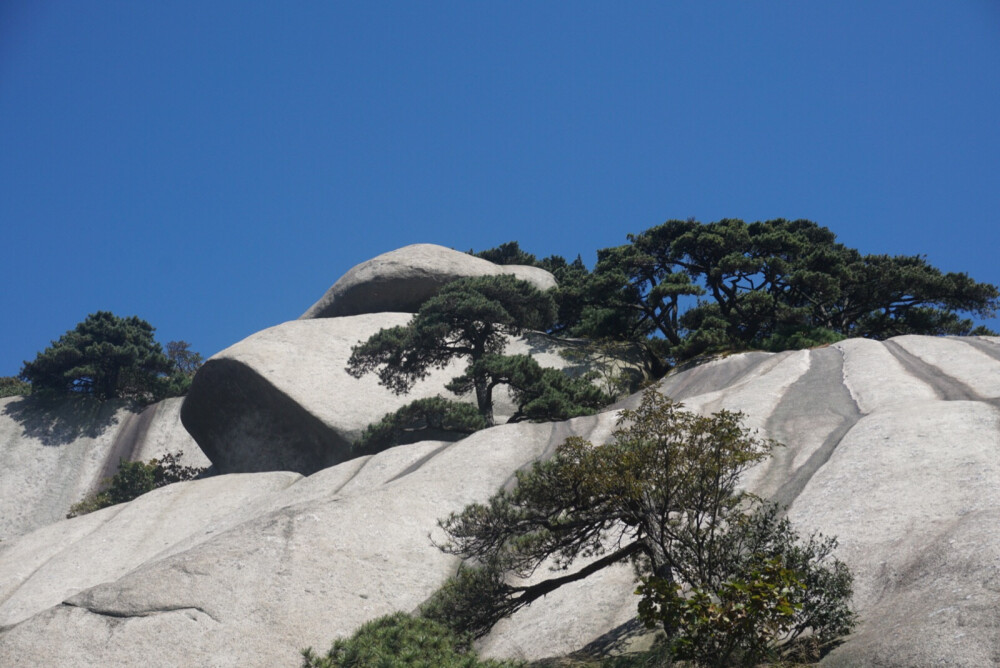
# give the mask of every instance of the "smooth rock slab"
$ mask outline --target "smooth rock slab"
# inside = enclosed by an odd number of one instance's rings
[[[560,423],[503,425],[453,443],[423,442],[347,462],[231,505],[216,516],[208,499],[226,477],[190,482],[174,497],[161,489],[114,514],[67,521],[0,546],[0,573],[16,573],[4,586],[0,613],[21,621],[0,631],[0,665],[159,666],[191,665],[236,666],[296,665],[299,647],[324,648],[365,621],[396,610],[412,611],[455,569],[455,561],[435,548],[436,520],[472,501],[483,501],[524,466],[549,454],[571,434],[604,443],[615,426],[614,412]],[[961,370],[963,350],[945,339],[928,338],[904,347],[919,363],[900,361],[889,342],[845,341],[824,349],[775,355],[733,356],[664,380],[693,408],[743,410],[764,434],[784,433],[788,455],[779,467],[765,464],[749,475],[753,489],[782,488],[781,476],[802,482],[791,497],[790,517],[804,535],[816,531],[839,536],[838,556],[854,571],[859,628],[822,665],[838,666],[1000,665],[1000,534],[1000,412],[992,399],[948,400],[924,375],[942,364]],[[637,601],[627,567],[554,593],[499,624],[479,645],[486,655],[535,659],[577,650],[627,620]],[[976,357],[978,392],[987,393],[990,374],[1000,374],[1000,360]],[[96,545],[107,545],[105,569],[87,580]],[[137,567],[123,561],[132,552],[149,556]],[[203,514],[173,533],[165,525],[185,525],[197,506]],[[137,518],[126,528],[120,519],[128,511]],[[258,473],[235,480],[273,480]],[[45,608],[64,591],[65,602]],[[77,545],[83,556],[71,570]]]
[[[172,452],[183,451],[182,464],[204,467],[211,464],[180,424],[181,399],[169,399],[136,412],[117,401],[101,402],[85,397],[48,401],[33,397],[12,397],[0,400],[0,539],[6,540],[65,518],[71,506],[99,487],[102,480],[116,473],[119,460],[144,461]]]
[[[424,302],[435,294],[446,284],[461,278],[508,274],[529,282],[542,291],[556,287],[557,282],[550,272],[537,267],[518,265],[498,265],[478,257],[433,244],[414,244],[381,255],[355,266],[334,283],[322,297],[302,315],[302,319],[335,317],[382,312],[416,312]]]
[[[0,665],[22,665],[26,658],[50,665],[99,666],[256,666],[297,665],[299,649],[309,644],[320,649],[372,617],[417,607],[456,569],[456,559],[437,550],[431,538],[437,520],[507,483],[514,471],[550,451],[561,438],[574,434],[592,438],[611,422],[594,416],[567,423],[557,430],[542,424],[503,425],[455,443],[426,442],[389,450],[370,458],[359,458],[304,479],[285,473],[221,476],[153,491],[114,514],[109,511],[66,521],[0,549],[0,572],[8,572],[17,561],[21,586],[7,585],[0,611],[9,626],[0,632]],[[97,571],[72,568],[91,561],[87,546],[105,545],[105,564]],[[131,529],[123,533],[122,517],[127,511],[160,518],[152,525],[133,520]],[[176,524],[172,532],[151,531],[167,522]],[[64,604],[51,604],[62,590],[68,592]],[[132,563],[137,553],[146,561],[138,568]],[[59,544],[55,556],[43,546]],[[219,505],[204,502],[216,495]]]

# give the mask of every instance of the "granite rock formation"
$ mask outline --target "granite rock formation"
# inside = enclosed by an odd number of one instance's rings
[[[366,427],[413,400],[439,395],[456,399],[443,388],[450,379],[461,374],[467,361],[455,360],[443,369],[434,369],[408,393],[400,396],[379,385],[374,373],[356,379],[344,371],[353,347],[383,328],[405,325],[413,315],[404,313],[375,313],[352,316],[292,321],[261,331],[211,357],[197,373],[182,410],[183,423],[221,473],[290,470],[307,475],[355,457],[350,448]],[[561,368],[570,373],[581,373],[600,365],[583,354],[582,358],[571,362],[559,354],[582,344],[530,332],[509,340],[506,354],[529,354],[545,367]],[[495,415],[498,422],[506,421],[516,409],[503,387],[496,390]],[[633,374],[642,377],[641,354],[637,351],[623,363]],[[460,399],[474,404],[472,395]]]
[[[0,400],[0,538],[5,541],[64,518],[72,505],[99,487],[103,479],[115,474],[120,458],[128,461],[147,460],[169,453],[183,452],[181,463],[188,466],[206,467],[211,464],[179,422],[182,399],[169,399],[137,411],[118,401],[101,403],[88,397],[47,400],[36,397],[11,397]]]
[[[615,411],[558,423],[500,425],[455,442],[424,441],[328,467],[307,477],[277,472],[222,476],[161,488],[124,506],[49,525],[0,547],[0,665],[157,666],[195,665],[236,666],[295,665],[301,646],[325,647],[366,620],[396,610],[414,610],[455,568],[457,563],[434,546],[436,520],[508,483],[516,470],[548,454],[570,434],[604,442],[614,427]],[[822,663],[829,666],[997,665],[1000,661],[997,615],[1000,604],[1000,338],[904,337],[885,342],[850,340],[816,350],[733,355],[666,377],[660,387],[695,411],[741,410],[762,433],[787,443],[775,457],[752,470],[747,487],[788,504],[790,517],[802,531],[839,535],[839,555],[854,571],[859,628]],[[480,646],[487,655],[532,658],[575,650],[626,624],[636,610],[630,571],[623,567],[562,589],[499,624]]]
[[[433,244],[414,244],[381,255],[355,266],[334,283],[322,297],[302,315],[302,319],[337,317],[382,312],[402,312],[415,313],[423,303],[447,283],[462,278],[492,275],[509,274],[526,281],[543,291],[557,286],[551,273],[537,267],[521,265],[498,265],[478,257]]]

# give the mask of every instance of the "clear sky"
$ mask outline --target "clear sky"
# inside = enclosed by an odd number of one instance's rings
[[[832,229],[843,243],[869,253],[925,254],[934,266],[1000,284],[1000,3],[995,0],[608,2],[172,2],[4,0],[0,3],[0,235],[5,279],[0,290],[0,376],[10,374],[94,310],[141,316],[156,327],[158,341],[185,340],[206,357],[261,329],[296,318],[353,264],[415,241],[479,250],[513,239],[538,256],[558,254],[592,263],[597,249],[624,243],[627,236],[672,218],[807,218]]]

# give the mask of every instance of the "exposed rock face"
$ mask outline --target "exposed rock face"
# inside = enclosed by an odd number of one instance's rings
[[[444,389],[445,384],[463,371],[467,360],[455,360],[443,369],[434,369],[406,395],[397,395],[380,385],[374,373],[357,379],[344,372],[353,347],[383,328],[405,325],[413,315],[398,313],[380,313],[346,317],[290,321],[253,335],[210,358],[198,372],[182,409],[183,423],[221,473],[288,470],[309,474],[352,458],[351,446],[365,427],[413,400],[439,395],[457,399]],[[576,345],[533,332],[509,341],[506,353],[532,355],[542,366],[581,371],[591,368],[586,360],[571,363],[559,355],[559,351]],[[516,409],[503,387],[496,390],[495,414],[498,421],[505,421]],[[461,399],[475,403],[471,395]],[[633,368],[641,374],[637,361]]]
[[[378,256],[354,267],[345,274],[311,307],[302,315],[302,319],[334,317],[383,312],[402,312],[415,313],[423,303],[447,283],[461,278],[505,274],[511,274],[534,285],[543,291],[556,286],[556,281],[550,273],[540,268],[520,265],[499,265],[471,255],[433,244],[414,244]]]
[[[72,398],[56,401],[45,401],[35,397],[0,398],[0,510],[0,540],[7,540],[64,518],[70,508],[99,486],[102,479],[116,473],[120,458],[128,461],[147,460],[171,452],[183,451],[182,463],[189,466],[207,466],[211,464],[179,423],[181,399],[170,399],[148,407],[140,413],[130,410],[121,402],[99,402],[88,397]]]
[[[234,666],[295,665],[300,647],[325,648],[334,637],[351,633],[361,622],[395,610],[414,610],[453,570],[456,562],[433,547],[436,520],[508,483],[516,470],[549,453],[570,434],[604,443],[614,426],[614,412],[559,423],[502,425],[454,443],[423,442],[346,462],[304,478],[288,473],[223,476],[159,489],[127,505],[55,524],[0,546],[0,665],[151,666],[201,665]],[[1000,604],[1000,340],[902,337],[883,343],[856,339],[818,350],[732,356],[666,378],[661,387],[697,411],[744,410],[749,423],[788,445],[747,477],[748,487],[791,503],[790,516],[800,530],[839,535],[839,555],[855,573],[855,605],[861,617],[858,630],[823,662],[831,666],[1000,665],[997,613]],[[558,591],[499,624],[480,647],[487,655],[535,658],[578,649],[633,616],[636,602],[630,571],[623,567]]]

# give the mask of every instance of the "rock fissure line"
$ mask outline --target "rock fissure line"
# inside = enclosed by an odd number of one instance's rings
[[[938,367],[929,363],[906,350],[898,343],[890,340],[884,342],[885,347],[900,363],[908,373],[930,386],[941,399],[947,401],[984,401],[983,397],[970,387],[959,380],[945,373]]]
[[[741,355],[737,361],[726,357],[717,361],[725,362],[709,367],[707,363],[687,368],[681,367],[677,372],[662,379],[660,386],[661,390],[677,402],[687,397],[695,396],[723,388],[733,388],[745,381],[752,374],[757,372],[761,375],[766,374],[788,355],[758,352],[748,352]]]
[[[386,484],[399,480],[417,471],[430,461],[459,441],[455,441],[441,445],[411,464],[398,474],[386,481]]]
[[[776,440],[794,446],[796,434],[788,432],[786,425],[791,425],[800,420],[815,419],[820,411],[840,415],[840,420],[803,464],[792,472],[787,472],[794,457],[794,452],[788,452],[788,456],[784,457],[786,470],[781,472],[786,480],[771,497],[771,501],[786,509],[790,507],[812,478],[829,460],[844,437],[862,417],[862,412],[844,382],[844,353],[837,348],[829,347],[810,351],[810,365],[808,370],[788,388],[783,398],[767,421],[767,431]],[[828,381],[832,378],[839,378],[842,382],[833,384]]]

